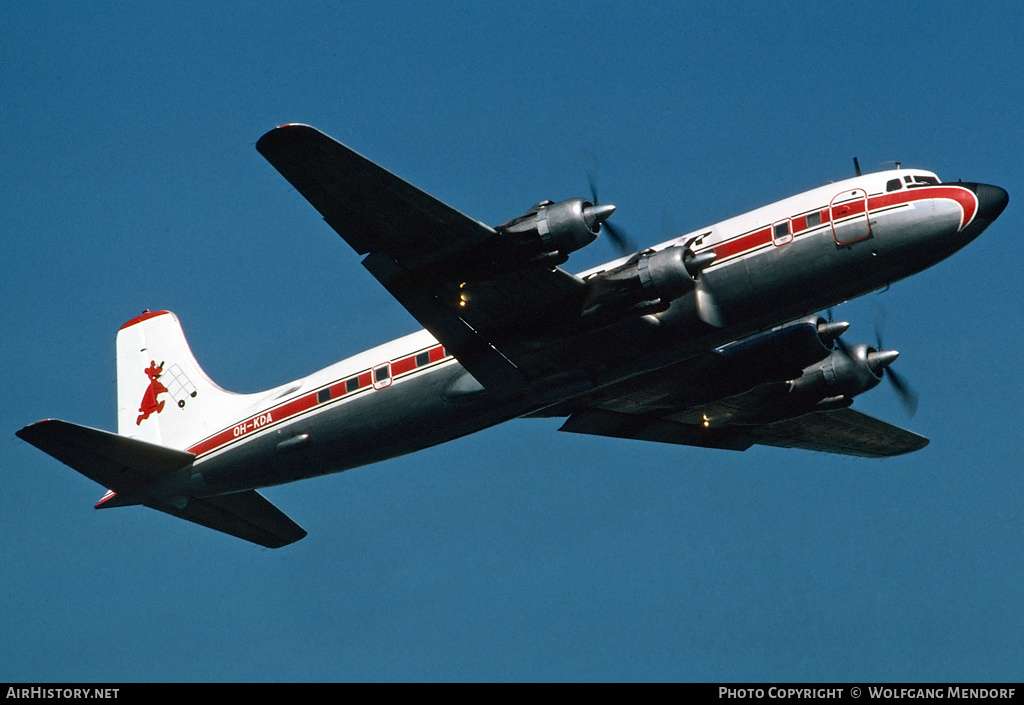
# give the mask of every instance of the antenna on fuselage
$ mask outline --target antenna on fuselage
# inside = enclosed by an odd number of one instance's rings
[[[853,161],[855,170],[855,175],[859,178],[862,174],[858,159],[857,157],[853,157]]]

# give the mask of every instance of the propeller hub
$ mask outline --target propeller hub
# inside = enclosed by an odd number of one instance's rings
[[[605,205],[593,205],[585,207],[583,211],[583,217],[588,227],[595,231],[605,220],[613,214],[616,209],[614,205],[607,204]]]
[[[887,350],[885,351],[872,351],[867,354],[867,361],[868,365],[874,374],[879,375],[894,362],[899,356],[899,352],[895,350]]]
[[[829,345],[833,343],[844,333],[849,329],[850,325],[848,322],[824,322],[819,324],[817,328],[818,333],[824,344]]]

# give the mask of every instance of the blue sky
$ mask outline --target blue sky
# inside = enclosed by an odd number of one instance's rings
[[[8,503],[0,521],[0,681],[413,680],[1015,680],[1024,672],[1024,486],[1020,432],[1021,170],[1024,4],[720,3],[262,3],[244,10],[214,3],[11,3],[4,4],[0,56],[0,225],[5,249],[0,280],[2,478]],[[851,342],[873,342],[875,321],[884,318],[885,343],[902,351],[897,367],[921,395],[919,412],[909,420],[884,386],[858,399],[855,407],[927,435],[932,445],[912,456],[880,462],[758,447],[740,454],[556,433],[557,421],[516,421],[440,447],[371,467],[265,491],[311,535],[274,552],[141,508],[93,511],[103,489],[14,437],[19,427],[46,416],[115,429],[115,330],[146,308],[175,310],[201,364],[218,384],[243,393],[277,385],[417,328],[412,319],[359,264],[359,258],[253,149],[260,134],[285,122],[308,122],[485,223],[503,222],[540,200],[587,195],[586,170],[596,168],[602,199],[619,206],[614,220],[644,246],[852,173],[853,155],[867,171],[901,163],[1008,189],[1011,205],[991,229],[957,256],[887,291],[841,306]],[[577,272],[615,255],[606,241],[575,254],[568,266]]]

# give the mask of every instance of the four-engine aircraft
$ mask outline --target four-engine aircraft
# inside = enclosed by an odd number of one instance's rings
[[[309,126],[294,124],[273,129],[259,140],[256,148],[361,256],[365,267],[426,328],[264,393],[234,394],[219,388],[198,365],[172,312],[147,311],[122,326],[116,340],[118,427],[117,434],[56,420],[43,420],[18,430],[17,435],[109,489],[96,508],[142,505],[272,548],[302,539],[306,532],[257,492],[260,488],[359,467],[442,443],[516,417],[565,417],[561,431],[734,450],[759,444],[872,457],[894,456],[923,448],[928,439],[850,409],[854,397],[877,386],[899,353],[840,340],[849,325],[814,314],[922,271],[970,243],[998,217],[1009,201],[1005,189],[980,183],[941,183],[935,174],[917,169],[894,169],[829,184],[676,238],[574,276],[560,267],[572,252],[592,243],[603,230],[621,242],[608,220],[615,208],[582,198],[538,204],[520,216],[493,228],[466,216]]]

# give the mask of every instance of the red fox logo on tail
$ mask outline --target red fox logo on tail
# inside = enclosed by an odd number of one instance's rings
[[[163,409],[165,405],[165,401],[157,401],[157,396],[162,393],[168,393],[168,389],[158,380],[163,371],[163,361],[160,366],[156,366],[155,361],[151,361],[150,367],[144,370],[150,379],[149,385],[144,393],[139,410],[141,412],[136,421],[136,425],[141,425],[142,420],[148,419],[152,413],[160,413]]]

